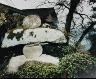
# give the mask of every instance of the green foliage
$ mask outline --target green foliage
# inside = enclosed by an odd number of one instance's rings
[[[73,46],[56,46],[52,45],[54,46],[47,44],[49,45],[44,45],[43,48],[43,53],[44,53],[57,57],[61,58],[68,54],[70,54],[74,52]]]
[[[96,58],[95,58],[88,54],[84,53],[72,53],[74,54],[66,55],[65,58],[64,56],[60,62],[59,66],[60,72],[66,72],[68,74],[68,78],[79,77],[76,75],[80,72],[83,72],[88,73],[92,68],[96,66]]]
[[[3,24],[3,20],[0,19],[0,26],[4,25]]]
[[[60,58],[61,58],[68,54],[72,54],[74,51],[73,47],[71,46],[58,46],[58,49],[60,53]]]
[[[8,13],[8,9],[7,9],[0,5],[0,13],[6,13],[4,14]]]
[[[0,28],[5,22],[6,24],[6,20],[5,13],[0,13]]]
[[[45,65],[44,63],[36,62],[35,63],[35,64],[31,66],[29,63],[28,65],[28,63],[20,67],[19,71],[17,73],[20,77],[21,78],[56,78],[58,76],[59,72],[57,66],[50,64]]]
[[[45,23],[40,27],[45,28],[49,28],[56,29],[56,27],[46,23]],[[47,33],[47,32],[46,31],[46,33]]]
[[[77,47],[76,44],[77,43],[72,43],[74,44],[66,46],[62,45],[57,45],[59,46],[55,45],[57,46],[49,44],[48,45],[44,45],[43,48],[43,53],[45,53],[56,57],[61,58],[68,54],[70,54],[78,52],[82,52],[84,48],[84,46],[80,44],[79,43]]]
[[[25,16],[18,13],[13,13],[13,15],[12,15],[14,23],[16,23],[16,27],[21,27],[22,25],[23,19]]]
[[[7,22],[6,23],[8,30],[10,30],[18,27],[22,27],[23,18],[25,17],[25,16],[18,13],[14,13],[14,11],[12,14],[8,13],[7,15],[6,13],[6,18]]]
[[[17,27],[21,27],[22,25],[23,18],[25,17],[25,16],[15,12],[11,10],[6,8],[7,7],[1,6],[0,7],[0,27],[3,26],[3,30],[7,29],[7,31],[13,29]]]

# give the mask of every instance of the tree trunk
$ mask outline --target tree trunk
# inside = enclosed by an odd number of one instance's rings
[[[72,20],[73,18],[73,14],[75,11],[77,6],[80,1],[81,0],[71,0],[71,3],[68,15],[67,15],[65,27],[67,34],[65,35],[67,40],[67,45],[69,42],[69,36],[71,25]]]

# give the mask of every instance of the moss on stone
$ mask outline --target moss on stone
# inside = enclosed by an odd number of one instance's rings
[[[36,38],[36,35],[33,37]]]
[[[10,34],[6,37],[9,39],[13,40],[14,37],[16,37],[17,41],[19,41],[21,37],[22,37],[25,30],[23,28],[23,31],[15,33],[12,32],[15,30],[10,30],[8,33]]]
[[[13,40],[13,39],[15,35],[15,32],[14,34],[12,30],[7,37],[9,39]]]
[[[49,31],[46,30],[45,32],[47,33]]]
[[[30,35],[33,36],[34,34],[33,30],[31,33],[30,31]]]
[[[16,35],[16,40],[17,38],[18,42],[23,35],[24,31],[24,30],[20,32],[22,33],[18,32]]]

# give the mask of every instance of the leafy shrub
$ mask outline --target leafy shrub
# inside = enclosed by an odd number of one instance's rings
[[[74,51],[72,46],[59,46],[48,44],[49,45],[44,45],[43,48],[43,53],[51,55],[55,57],[57,57],[61,58],[68,54],[74,53],[72,52]]]
[[[95,58],[88,54],[84,53],[75,53],[67,55],[61,59],[59,66],[60,72],[63,72],[61,73],[65,72],[69,75],[66,77],[70,78],[75,77],[73,78],[78,77],[77,74],[81,72],[88,73],[92,68],[96,66],[96,58]]]
[[[23,65],[23,67],[22,65],[17,73],[17,75],[21,76],[19,77],[22,78],[54,78],[55,76],[55,79],[58,75],[59,74],[58,67],[54,65],[50,64],[45,65],[44,63],[37,62],[36,61],[34,65],[27,64],[29,63]]]
[[[18,76],[14,74],[9,74],[2,71],[0,71],[0,78],[18,78]]]
[[[82,52],[83,51],[85,46],[84,46],[80,44],[79,43],[77,47],[76,44],[77,43],[72,43],[72,45],[67,45],[69,46],[64,45],[66,46],[62,45],[58,45],[48,44],[43,46],[43,53],[51,55],[56,57],[61,58],[68,54],[71,54],[77,52]]]

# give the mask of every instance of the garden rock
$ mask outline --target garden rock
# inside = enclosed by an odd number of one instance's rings
[[[9,60],[9,64],[7,65],[6,70],[5,72],[10,73],[15,73],[19,70],[17,69],[26,62],[26,57],[24,55],[20,55],[20,56],[13,57]]]
[[[47,42],[58,43],[66,43],[66,39],[64,35],[64,33],[63,33],[59,30],[47,28],[37,28],[33,29],[17,29],[10,32],[8,32],[6,33],[3,41],[2,42],[2,46],[0,47],[5,48],[10,47],[22,44],[31,44],[39,42],[37,43],[46,42],[49,43]]]
[[[25,45],[23,49],[23,52],[24,56],[28,59],[33,59],[38,57],[42,54],[43,50],[42,46],[39,44],[33,44],[29,45]]]
[[[36,28],[40,26],[41,24],[41,20],[39,16],[37,15],[29,15],[25,17],[23,21],[23,24],[24,28]]]
[[[38,57],[31,59],[27,59],[27,63],[28,61],[31,62],[32,62],[31,65],[33,62],[34,61],[42,62],[47,64],[50,63],[55,65],[59,65],[59,58],[48,55],[44,54],[43,54],[39,57]]]

